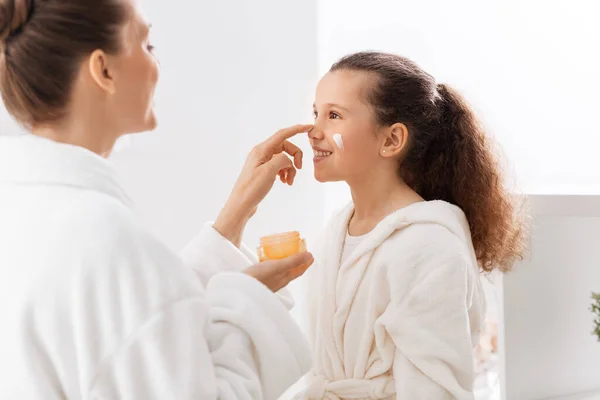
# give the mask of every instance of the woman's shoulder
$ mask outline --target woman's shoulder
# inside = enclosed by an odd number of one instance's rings
[[[140,228],[133,210],[117,199],[102,193],[89,190],[87,191],[79,191],[76,196],[64,205],[64,209],[56,211],[57,229],[57,235],[79,242],[90,240],[96,241],[96,246],[114,245],[116,240],[122,240],[128,237],[135,237]]]
[[[164,244],[154,237],[131,207],[118,199],[99,192],[87,191],[72,200],[67,209],[63,210],[57,217],[57,226],[53,240],[56,251],[64,250],[70,253],[73,258],[86,258],[95,257],[105,265],[118,259],[129,260],[129,265],[134,266],[138,264],[143,260],[147,269],[153,259],[161,259],[172,263],[177,261],[177,254],[173,252]]]
[[[132,208],[116,199],[101,193],[90,192],[73,201],[67,216],[60,220],[61,225],[52,241],[52,256],[57,260],[67,260],[72,273],[76,271],[89,279],[103,279],[109,277],[121,277],[120,282],[128,282],[127,277],[138,277],[156,276],[158,281],[171,286],[187,286],[180,283],[191,279],[191,272],[187,272],[188,268],[183,268],[183,262],[177,253],[155,237],[143,224]],[[135,284],[134,279],[130,284]]]

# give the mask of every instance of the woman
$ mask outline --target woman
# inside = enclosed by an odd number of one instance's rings
[[[408,59],[386,53],[366,52],[349,55],[335,64],[319,83],[314,103],[315,125],[309,136],[315,152],[315,177],[319,182],[344,181],[349,185],[353,202],[329,222],[321,248],[315,255],[318,264],[311,269],[310,330],[315,366],[309,377],[309,386],[298,399],[469,399],[473,397],[473,346],[477,343],[485,309],[479,271],[508,270],[522,251],[523,229],[515,200],[503,186],[502,173],[493,151],[493,145],[461,96],[447,85],[441,84]]]
[[[0,292],[10,295],[0,305],[4,324],[0,334],[0,399],[274,399],[311,366],[305,342],[280,299],[273,294],[304,271],[312,261],[311,254],[301,254],[282,261],[251,266],[251,255],[238,248],[245,224],[278,176],[291,185],[303,154],[286,139],[311,127],[297,126],[282,130],[252,151],[226,205],[213,225],[207,225],[180,258],[149,235],[133,212],[131,203],[105,159],[121,134],[151,130],[156,124],[151,102],[159,70],[148,39],[149,26],[131,0],[0,0],[0,91],[7,110],[33,135],[0,138],[0,273]],[[295,156],[295,167],[285,153]]]

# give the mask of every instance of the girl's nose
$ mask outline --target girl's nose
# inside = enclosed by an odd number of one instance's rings
[[[323,130],[319,127],[317,123],[313,126],[313,127],[308,133],[309,138],[315,140],[323,140],[325,136]]]

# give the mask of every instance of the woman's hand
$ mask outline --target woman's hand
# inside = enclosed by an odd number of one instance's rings
[[[314,260],[310,253],[299,253],[284,259],[276,260],[270,260],[254,265],[243,272],[258,280],[274,292],[276,292],[288,285],[292,281],[301,276],[312,264]]]
[[[277,177],[283,182],[292,185],[298,169],[302,168],[302,151],[295,145],[287,140],[300,133],[307,132],[311,129],[313,125],[296,125],[281,130],[265,141],[256,146],[250,153],[227,201],[213,227],[223,236],[232,242],[236,247],[240,245],[243,230],[248,220],[255,212],[258,205],[270,191]],[[293,157],[293,163],[286,153]]]

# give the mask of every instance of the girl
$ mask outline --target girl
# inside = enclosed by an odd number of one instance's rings
[[[479,279],[479,271],[508,270],[522,251],[523,235],[516,205],[503,186],[501,173],[489,140],[463,98],[447,85],[441,84],[411,61],[399,56],[372,52],[364,52],[345,57],[334,65],[318,84],[314,106],[315,126],[309,135],[314,151],[315,178],[320,182],[345,181],[350,187],[353,202],[330,221],[320,252],[316,253],[317,266],[313,271],[309,312],[314,365],[306,390],[296,397],[302,399],[469,399],[473,397],[473,351],[484,316],[484,297]]]

